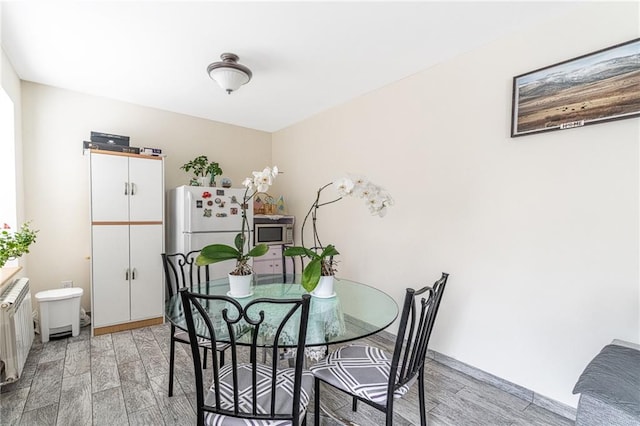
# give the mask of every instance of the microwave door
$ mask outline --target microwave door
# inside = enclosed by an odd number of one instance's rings
[[[284,237],[283,232],[284,228],[279,225],[272,226],[266,225],[256,227],[255,235],[256,243],[273,244],[281,243],[284,241]]]

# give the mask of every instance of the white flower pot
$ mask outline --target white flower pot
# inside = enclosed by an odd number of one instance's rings
[[[316,297],[323,298],[329,298],[335,296],[334,287],[334,282],[335,276],[321,276],[319,281],[315,289],[311,293],[311,295]]]
[[[253,278],[253,274],[247,275],[234,275],[228,274],[230,289],[228,295],[232,297],[247,297],[252,294],[251,287],[252,280]]]

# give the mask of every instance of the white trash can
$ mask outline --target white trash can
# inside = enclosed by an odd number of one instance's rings
[[[62,288],[38,292],[34,297],[39,303],[39,318],[41,339],[43,343],[48,342],[51,334],[66,332],[71,330],[73,337],[78,336],[80,332],[80,318],[81,298],[83,294],[83,288],[74,287],[70,288]]]

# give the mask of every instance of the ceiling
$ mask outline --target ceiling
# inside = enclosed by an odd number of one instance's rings
[[[185,1],[159,2],[152,1],[67,2],[53,0],[46,2],[15,1],[2,3],[2,46],[20,79],[269,132],[276,131],[323,111],[485,44],[504,35],[569,12],[577,4],[568,2],[458,2],[444,1],[422,2],[242,2]],[[240,56],[239,62],[253,70],[253,80],[229,96],[205,73],[209,63],[217,61],[222,52],[231,52]]]

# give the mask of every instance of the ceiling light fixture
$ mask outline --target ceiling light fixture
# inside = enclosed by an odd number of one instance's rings
[[[229,94],[234,91],[240,88],[240,86],[249,82],[252,76],[252,72],[245,66],[237,63],[239,57],[232,53],[223,53],[220,57],[223,61],[211,63],[208,67],[207,71],[210,77],[217,82],[219,86]]]

